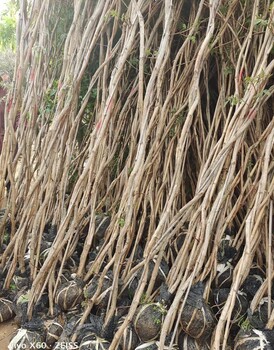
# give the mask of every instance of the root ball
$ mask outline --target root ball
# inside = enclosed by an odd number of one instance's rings
[[[65,283],[57,290],[56,297],[56,302],[63,311],[66,311],[72,308],[78,304],[82,301],[82,297],[83,291],[81,287],[74,281],[69,282]]]
[[[98,337],[94,334],[89,335],[85,336],[81,342],[79,349],[80,350],[104,350],[109,349],[110,345],[110,343],[104,339]]]
[[[136,332],[140,339],[144,342],[151,341],[157,338],[160,333],[163,320],[165,311],[160,303],[152,303],[141,306],[139,309],[138,307],[136,314],[134,318],[134,327]]]
[[[0,322],[3,322],[8,320],[14,317],[15,315],[13,307],[13,303],[10,300],[2,298],[0,300]]]
[[[181,333],[179,337],[178,344],[179,350],[209,350],[209,347],[207,343],[203,341],[204,342],[200,342],[196,339],[192,338],[188,335],[184,333]]]
[[[42,336],[37,332],[35,332],[20,328],[17,332],[16,334],[11,341],[8,347],[9,350],[23,350],[39,349],[44,340]]]
[[[139,342],[139,340],[134,328],[131,324],[129,324],[124,331],[122,335],[119,343],[121,350],[135,350]],[[123,318],[119,321],[118,326],[118,327],[124,322],[124,318]]]
[[[187,303],[185,305],[181,315],[181,322],[183,331],[195,339],[199,338],[208,339],[212,333],[215,326],[215,319],[212,311],[209,305],[208,306],[203,300],[200,304],[194,305]]]
[[[264,350],[271,350],[272,348],[271,342],[268,340],[266,334],[262,331],[254,329],[249,331],[245,331],[241,330],[238,334],[236,338],[235,343],[234,350],[251,350],[255,349]]]
[[[57,342],[63,331],[63,328],[61,324],[57,322],[54,322],[50,324],[47,330],[46,343],[50,348]]]

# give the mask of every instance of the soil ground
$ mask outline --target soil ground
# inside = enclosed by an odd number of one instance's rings
[[[3,350],[8,350],[8,346],[13,334],[18,327],[14,321],[13,320],[1,323],[0,324],[0,349]]]

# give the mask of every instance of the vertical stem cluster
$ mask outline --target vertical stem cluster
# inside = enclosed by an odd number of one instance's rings
[[[162,258],[171,266],[166,281],[174,298],[165,318],[159,345],[163,347],[167,336],[173,331],[174,337],[180,326],[178,321],[190,287],[198,281],[204,281],[208,291],[216,275],[218,247],[226,229],[234,227],[237,232],[233,244],[242,254],[234,270],[231,291],[218,321],[212,342],[212,349],[225,349],[229,333],[231,317],[237,292],[248,274],[253,263],[261,259],[267,274],[268,296],[271,292],[271,269],[273,265],[273,244],[272,230],[274,179],[273,146],[274,141],[273,96],[273,24],[274,6],[265,1],[192,1],[163,0],[159,1],[131,0],[65,1],[66,6],[54,0],[21,0],[17,34],[17,60],[12,89],[7,98],[5,120],[5,136],[1,155],[0,180],[0,198],[7,211],[0,228],[1,242],[5,233],[5,221],[10,221],[11,230],[8,244],[1,256],[1,267],[6,273],[5,287],[8,288],[16,271],[30,270],[32,282],[28,311],[30,318],[34,306],[45,289],[49,291],[51,307],[62,272],[81,239],[85,242],[77,263],[77,275],[87,282],[96,274],[100,275],[98,295],[105,275],[111,270],[113,281],[105,321],[112,320],[122,289],[127,287],[136,271],[141,271],[141,276],[127,316],[115,336],[110,349],[115,349],[126,326],[132,319],[143,295],[153,298],[155,281]],[[91,252],[96,244],[96,215],[103,212],[110,215],[110,224],[96,257],[87,270]],[[57,230],[45,260],[40,259],[44,231],[49,224]],[[183,231],[185,239],[177,255],[173,255],[172,244]],[[143,256],[136,262],[136,253],[141,246]],[[84,313],[83,322],[93,304],[92,299]],[[273,326],[273,310],[269,309],[269,324]],[[153,271],[149,270],[151,260],[155,262]],[[26,251],[30,254],[29,262],[25,260]],[[258,294],[254,299],[255,306],[259,301]],[[262,227],[270,229],[262,233]]]

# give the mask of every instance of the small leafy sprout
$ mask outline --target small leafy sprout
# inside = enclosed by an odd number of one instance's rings
[[[247,168],[249,172],[251,171],[254,165],[255,164],[251,161],[253,160],[249,160],[247,164]]]
[[[4,235],[3,242],[4,244],[8,244],[10,236],[9,233],[6,232]]]
[[[228,75],[233,74],[233,67],[231,66],[225,66],[224,70],[224,74],[227,76]]]
[[[182,112],[177,116],[176,121],[176,125],[181,125],[185,122],[187,115],[183,112]]]
[[[128,63],[134,68],[137,68],[139,64],[139,59],[137,57],[133,56],[133,57],[129,59]]]
[[[241,329],[245,331],[247,331],[252,329],[252,327],[249,320],[248,319],[247,317],[245,320],[243,315],[242,318],[239,320],[238,324]]]
[[[88,293],[86,289],[85,288],[83,294],[85,299],[88,299]]]
[[[260,17],[257,17],[254,23],[254,26],[257,27],[261,26],[262,27],[267,27],[269,23],[269,21],[259,16]]]
[[[177,108],[174,107],[173,109],[172,107],[171,114],[175,114],[177,112]]]
[[[114,9],[110,11],[105,15],[104,20],[106,20],[106,21],[110,19],[111,18],[119,18],[119,13],[115,10]]]
[[[110,13],[110,17],[117,18],[119,17],[119,13],[117,11],[113,10],[111,10]]]
[[[140,300],[140,304],[143,305],[148,303],[148,298],[146,294],[147,293],[143,293]]]
[[[17,303],[20,304],[27,303],[29,300],[29,293],[27,293],[22,295],[18,298]]]
[[[228,11],[228,6],[226,5],[220,5],[219,10],[222,15],[226,15]]]
[[[241,100],[239,97],[238,97],[234,95],[229,96],[226,100],[226,104],[228,104],[228,102],[231,106],[235,106],[242,101]]]
[[[193,42],[191,43],[196,43],[196,36],[194,35],[190,36],[189,39]]]
[[[246,76],[244,79],[245,85],[248,86],[250,84],[255,86],[255,84],[259,84],[260,83],[266,79],[267,79],[271,76],[268,74],[266,74],[263,70],[261,73],[257,75],[252,77],[250,76]]]
[[[265,89],[261,91],[257,94],[256,95],[255,97],[256,99],[261,98],[265,96],[270,96],[271,94],[271,92],[267,89]]]
[[[157,318],[158,317],[153,317],[153,322],[157,325],[162,323],[161,319]]]
[[[124,22],[125,22],[128,18],[124,12],[121,16],[121,21]]]
[[[120,227],[124,227],[125,223],[125,219],[121,217],[120,219],[119,217],[118,223]]]
[[[15,291],[16,290],[16,286],[15,283],[11,283],[9,288],[11,289],[9,290]]]
[[[145,50],[145,54],[147,58],[156,58],[158,54],[158,50],[153,50],[152,52],[152,50],[148,48],[148,49]]]
[[[84,309],[87,305],[87,300],[86,300],[85,300],[81,302],[81,305]],[[84,297],[87,299],[86,296]]]
[[[155,311],[159,311],[162,315],[165,315],[167,313],[166,306],[158,302],[153,308]]]
[[[152,56],[152,50],[148,48],[148,49],[145,50],[145,55],[148,57]]]

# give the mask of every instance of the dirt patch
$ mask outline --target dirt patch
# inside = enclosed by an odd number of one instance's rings
[[[1,323],[0,324],[0,349],[3,350],[8,350],[8,346],[13,334],[18,327],[14,321],[13,320]]]

